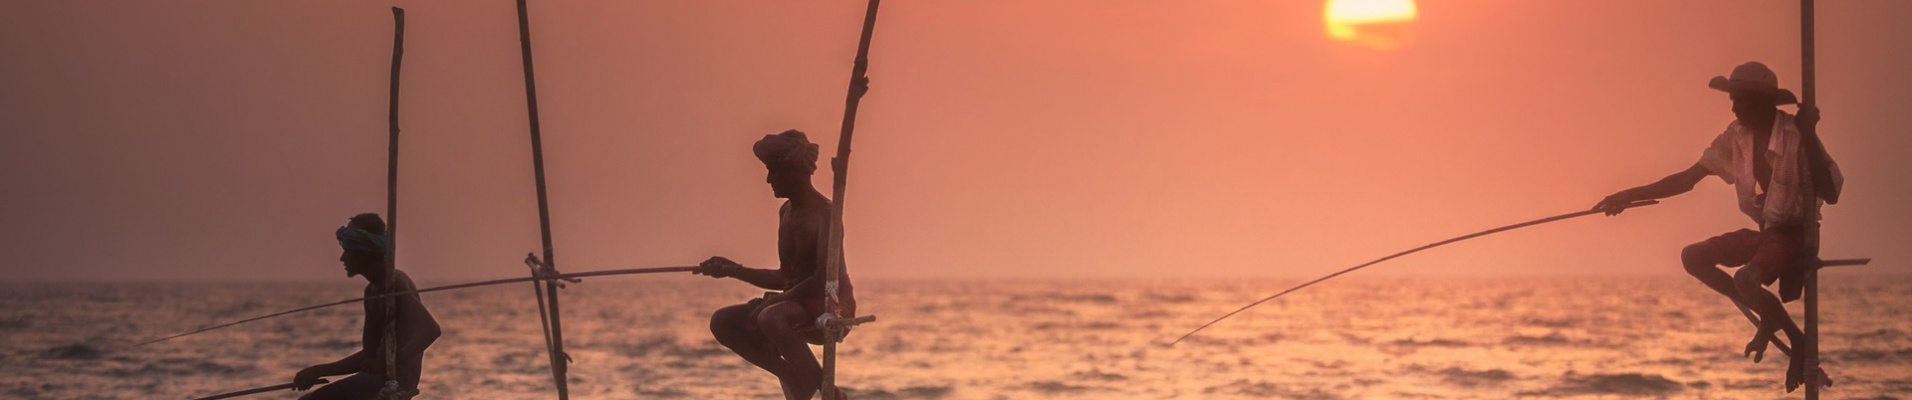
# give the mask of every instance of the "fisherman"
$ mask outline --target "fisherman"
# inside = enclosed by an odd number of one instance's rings
[[[823,232],[831,222],[832,202],[814,187],[811,180],[819,153],[818,145],[810,142],[802,131],[790,130],[758,140],[752,150],[768,171],[766,180],[776,197],[788,199],[779,210],[778,239],[779,268],[773,269],[748,268],[723,257],[713,257],[701,263],[692,273],[718,278],[731,277],[765,289],[781,290],[747,302],[719,309],[711,317],[710,327],[716,340],[749,362],[778,377],[786,399],[810,399],[821,387],[821,367],[807,344],[824,344],[824,335],[816,326],[816,321],[829,310],[825,290],[825,254],[819,254],[819,245],[830,239]],[[839,274],[839,308],[845,318],[854,316],[855,300],[847,270]]]
[[[302,391],[312,387],[320,377],[354,374],[312,391],[299,399],[304,400],[363,400],[396,398],[405,399],[418,395],[423,353],[441,334],[440,326],[422,303],[416,293],[382,299],[364,301],[365,314],[362,336],[363,346],[359,351],[335,362],[315,365],[300,370],[294,377],[294,390]],[[388,245],[385,223],[374,212],[353,216],[346,225],[337,229],[336,237],[343,250],[339,260],[343,263],[347,277],[363,275],[369,283],[363,293],[368,297],[387,293],[416,290],[414,283],[405,273],[394,268],[390,270],[391,286],[387,287],[388,277],[385,260]],[[395,380],[386,369],[386,356],[383,344],[387,323],[396,323],[397,397],[385,392],[387,382]],[[388,301],[396,301],[396,319],[386,313]]]
[[[1744,353],[1759,362],[1777,330],[1786,332],[1788,343],[1800,344],[1803,334],[1782,304],[1800,297],[1807,263],[1816,260],[1821,204],[1837,204],[1843,179],[1815,132],[1820,112],[1814,107],[1802,105],[1797,116],[1778,110],[1777,106],[1797,102],[1793,93],[1778,86],[1777,74],[1761,63],[1749,62],[1734,68],[1730,77],[1714,77],[1708,86],[1729,93],[1736,118],[1716,137],[1695,165],[1650,184],[1621,191],[1601,200],[1593,209],[1616,215],[1630,202],[1664,198],[1687,192],[1708,175],[1718,176],[1736,189],[1739,209],[1753,219],[1759,230],[1743,229],[1726,233],[1685,247],[1681,255],[1686,271],[1713,290],[1757,313],[1760,322]],[[1807,372],[1804,357],[1791,357],[1785,384],[1788,393],[1804,383]],[[1718,266],[1741,267],[1731,277]],[[1765,289],[1778,281],[1780,297]],[[1812,365],[1814,377],[1822,380],[1825,374]]]

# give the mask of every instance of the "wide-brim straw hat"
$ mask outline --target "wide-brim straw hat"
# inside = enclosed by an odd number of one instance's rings
[[[1791,91],[1779,87],[1776,74],[1769,68],[1763,64],[1755,61],[1751,61],[1735,67],[1730,76],[1717,76],[1711,79],[1708,86],[1715,89],[1732,93],[1740,92],[1765,94],[1771,96],[1775,99],[1775,104],[1792,104],[1797,102],[1797,98]]]

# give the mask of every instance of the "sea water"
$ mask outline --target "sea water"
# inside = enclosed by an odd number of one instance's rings
[[[1594,399],[1617,398],[1750,399],[1801,398],[1781,388],[1787,358],[1774,348],[1757,365],[1740,354],[1753,328],[1726,300],[1684,276],[1573,278],[1372,278],[1357,276],[1323,283],[1243,313],[1172,347],[1165,343],[1225,312],[1296,284],[1297,280],[858,280],[859,310],[880,320],[855,330],[841,348],[838,381],[856,399]],[[131,343],[271,312],[357,296],[363,283],[344,279],[323,283],[232,283],[0,284],[0,399],[179,399],[286,382],[301,367],[338,359],[357,350],[362,310],[355,304],[267,320],[136,348]],[[762,294],[738,282],[686,276],[596,277],[563,290],[563,342],[572,358],[569,384],[574,399],[779,399],[773,378],[737,358],[709,337],[709,311]],[[446,332],[427,354],[421,399],[549,399],[555,397],[532,289],[525,283],[423,295]],[[1912,282],[1862,278],[1827,278],[1822,291],[1822,345],[1825,368],[1835,380],[1829,399],[1912,399]],[[292,399],[298,394],[280,391],[251,398]]]

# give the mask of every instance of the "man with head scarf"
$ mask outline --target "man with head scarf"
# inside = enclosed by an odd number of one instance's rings
[[[397,381],[398,399],[418,395],[423,353],[441,334],[440,327],[415,293],[365,301],[361,350],[337,361],[304,368],[294,376],[295,391],[312,388],[320,377],[353,374],[319,388],[303,396],[300,400],[385,400],[380,395],[388,381]],[[334,231],[342,252],[339,259],[348,277],[363,276],[369,282],[363,293],[367,297],[388,293],[413,291],[417,288],[407,274],[396,269],[387,269],[385,260],[388,247],[385,224],[377,214],[367,213],[353,216],[348,223]],[[386,369],[385,328],[389,322],[395,325],[397,374]],[[388,305],[397,312],[395,317],[387,313]]]
[[[787,399],[810,399],[821,385],[821,367],[807,344],[822,344],[825,339],[813,322],[827,311],[825,287],[825,254],[819,254],[820,244],[829,239],[823,233],[831,222],[832,203],[811,182],[819,152],[818,145],[811,143],[803,132],[791,130],[773,135],[767,135],[753,146],[754,153],[767,169],[766,181],[776,197],[788,199],[779,210],[778,239],[779,268],[775,269],[749,268],[723,257],[711,257],[692,272],[716,278],[734,278],[765,289],[780,290],[749,302],[719,309],[711,316],[711,329],[717,341],[754,365],[777,376]],[[846,270],[838,276],[839,308],[845,318],[854,316],[855,303],[853,289]]]
[[[1744,353],[1758,362],[1777,331],[1786,332],[1788,342],[1798,344],[1804,335],[1788,314],[1782,303],[1799,297],[1807,264],[1816,261],[1821,204],[1837,204],[1844,180],[1816,134],[1819,110],[1802,105],[1797,116],[1778,110],[1777,106],[1797,102],[1792,92],[1779,87],[1776,74],[1760,62],[1749,62],[1735,68],[1729,76],[1714,77],[1708,86],[1729,93],[1735,118],[1691,167],[1651,184],[1624,190],[1603,199],[1593,208],[1617,215],[1630,202],[1668,197],[1689,191],[1709,174],[1735,186],[1739,209],[1751,218],[1758,229],[1739,229],[1685,247],[1681,257],[1687,271],[1713,290],[1757,312],[1760,322]],[[1785,379],[1788,393],[1804,382],[1808,372],[1803,357],[1792,357]],[[1776,296],[1764,287],[1778,281],[1780,296]],[[1742,267],[1730,276],[1718,266]],[[1823,379],[1824,373],[1813,366],[1812,376]]]

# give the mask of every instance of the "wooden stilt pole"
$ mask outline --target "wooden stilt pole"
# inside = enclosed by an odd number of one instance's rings
[[[535,76],[531,46],[532,41],[529,29],[526,0],[517,0],[518,22],[521,44],[521,51],[528,110],[534,173],[543,250],[543,259],[548,266],[555,266],[542,149],[541,134],[535,85]],[[542,322],[549,332],[548,351],[556,389],[560,400],[568,400],[568,388],[567,373],[569,356],[564,352],[559,297],[557,292],[558,284],[547,280],[543,289],[545,303],[540,305]],[[543,313],[548,306],[548,314]]]
[[[391,67],[388,117],[389,129],[388,197],[386,219],[386,234],[387,246],[385,250],[384,265],[385,280],[381,291],[392,292],[398,282],[395,264],[395,257],[397,245],[397,209],[399,138],[399,100],[400,78],[403,51],[404,9],[397,7],[392,7],[395,24],[392,63]],[[397,351],[396,314],[398,298],[394,297],[385,301],[384,308],[386,319],[381,343],[387,380],[385,390],[387,396],[397,396],[399,388],[397,382],[401,375],[396,362]]]
[[[839,308],[838,295],[839,281],[843,272],[842,242],[843,238],[843,217],[848,171],[855,120],[861,98],[867,88],[866,74],[868,66],[868,54],[875,24],[880,0],[869,0],[850,79],[849,88],[836,156],[831,160],[834,172],[831,219],[824,236],[822,254],[827,254],[825,263],[827,307],[832,319],[824,322],[825,337],[821,362],[822,372],[821,395],[824,400],[834,400],[841,397],[835,384],[836,347],[845,329],[856,321],[836,321],[842,314]]]
[[[1818,255],[1819,244],[1816,239],[1806,253],[1808,263],[1803,282],[1804,319],[1803,330],[1805,337],[1804,343],[1795,343],[1799,356],[1803,357],[1807,366],[1804,397],[1808,400],[1818,400],[1824,375],[1819,363],[1818,306],[1817,276],[1821,265]],[[1802,53],[1801,104],[1802,109],[1816,107],[1814,0],[1801,0],[1801,49]],[[1811,225],[1809,234],[1817,239],[1819,227],[1815,220]]]

